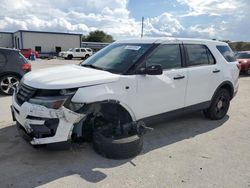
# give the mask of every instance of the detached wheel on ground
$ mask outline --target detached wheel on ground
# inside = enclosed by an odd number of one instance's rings
[[[14,91],[14,87],[15,87],[19,84],[20,80],[20,78],[18,76],[9,74],[7,75],[5,75],[0,78],[0,93],[7,95],[12,95]]]
[[[99,154],[107,158],[118,159],[125,159],[134,157],[140,153],[143,147],[143,136],[141,135],[136,134],[128,137],[120,138],[107,137],[105,134],[105,129],[104,131],[100,131],[94,132],[93,137],[93,146],[95,151]]]
[[[209,108],[203,111],[205,116],[206,117],[213,120],[218,120],[223,118],[227,113],[230,105],[230,101],[231,99],[229,91],[225,89],[220,89],[215,95],[215,97],[213,99]]]

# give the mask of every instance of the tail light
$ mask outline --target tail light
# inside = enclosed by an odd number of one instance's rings
[[[31,64],[29,63],[24,63],[26,64],[22,64],[22,69],[26,71],[31,71]]]

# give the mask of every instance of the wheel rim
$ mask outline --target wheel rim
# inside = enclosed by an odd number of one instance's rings
[[[223,116],[227,109],[228,103],[227,98],[223,95],[221,95],[218,99],[218,101],[216,105],[216,115],[220,117],[221,116]]]
[[[5,77],[3,80],[2,78],[0,85],[2,93],[3,91],[6,94],[12,94],[14,92],[14,88],[19,84],[19,80],[17,78],[10,76]]]

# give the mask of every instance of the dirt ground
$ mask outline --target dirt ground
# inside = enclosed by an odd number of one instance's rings
[[[103,158],[94,152],[90,143],[78,144],[73,144],[71,150],[61,151],[50,151],[43,149],[36,149],[29,145],[19,136],[11,117],[10,111],[11,97],[0,96],[0,187],[16,187],[20,188],[39,187],[165,187],[188,187],[192,188],[199,187],[230,187],[235,188],[246,187],[250,188],[250,125],[249,121],[250,105],[250,77],[242,76],[240,79],[240,87],[237,95],[233,100],[228,115],[223,119],[219,121],[211,121],[204,118],[200,112],[190,114],[159,124],[154,125],[154,131],[145,136],[143,152],[135,158],[126,160],[111,160]],[[41,68],[81,62],[81,60],[55,60],[38,60],[32,63],[33,71]]]

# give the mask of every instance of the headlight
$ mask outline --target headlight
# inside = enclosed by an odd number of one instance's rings
[[[85,104],[83,103],[77,103],[69,102],[69,103],[64,105],[65,107],[75,112],[76,112],[82,108]]]
[[[31,102],[29,103],[36,104],[44,106],[48,108],[57,109],[61,107],[65,102],[69,96],[57,96],[55,97],[38,97],[32,98],[28,101]]]

